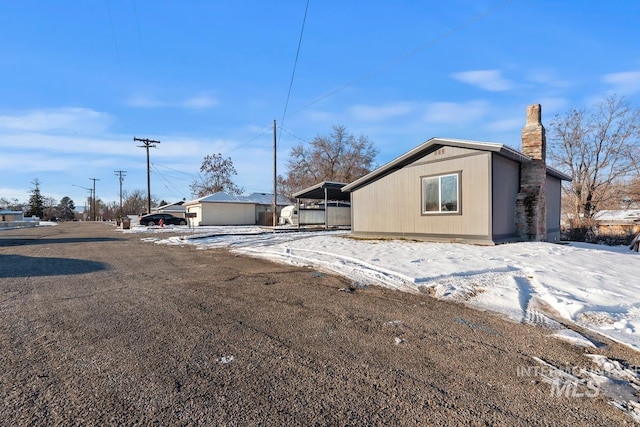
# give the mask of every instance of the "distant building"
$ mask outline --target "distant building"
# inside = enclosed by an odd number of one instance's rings
[[[26,221],[24,218],[24,214],[22,211],[0,210],[0,228],[10,228],[31,227],[36,227],[40,222],[29,218]]]
[[[152,214],[160,213],[164,213],[173,215],[181,218],[185,218],[185,214],[186,210],[183,205],[185,201],[179,201],[179,202],[167,204],[162,206],[156,207],[151,209]]]
[[[221,225],[272,225],[273,209],[273,194],[265,193],[253,193],[247,196],[233,195],[223,192],[219,192],[195,200],[184,203],[185,213],[191,225],[198,226]],[[279,197],[277,201],[277,218],[283,207],[290,203],[286,198]]]
[[[0,210],[0,221],[4,222],[19,221],[23,221],[24,219],[24,212],[20,211]]]
[[[612,236],[626,236],[640,233],[640,209],[629,209],[627,210],[603,210],[596,213],[593,217],[599,235]]]

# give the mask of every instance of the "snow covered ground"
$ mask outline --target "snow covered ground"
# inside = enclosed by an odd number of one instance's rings
[[[500,313],[516,321],[548,327],[557,337],[585,347],[599,347],[598,339],[587,333],[577,333],[573,324],[604,335],[640,351],[640,256],[624,246],[616,247],[576,243],[563,244],[541,243],[517,243],[494,246],[479,246],[449,243],[430,243],[405,240],[360,240],[349,237],[348,231],[298,231],[284,228],[275,230],[258,227],[171,227],[150,229],[134,226],[128,233],[151,232],[155,234],[142,240],[169,245],[194,245],[200,248],[227,248],[235,252],[291,264],[307,266],[342,275],[352,281],[351,288],[377,285],[408,292],[424,292],[441,299],[460,302],[476,308]],[[594,397],[601,393],[607,396],[613,405],[624,411],[640,424],[640,404],[637,394],[640,389],[640,367],[626,365],[601,355],[585,353],[596,368],[558,367],[536,358],[535,375],[550,385],[552,394],[558,397]]]
[[[640,255],[623,246],[615,247],[577,243],[560,244],[542,243],[518,243],[493,246],[479,246],[449,243],[430,243],[405,240],[362,240],[351,238],[348,231],[300,231],[285,227],[274,229],[263,227],[200,227],[193,229],[185,226],[145,227],[134,225],[130,230],[117,230],[126,233],[145,233],[142,240],[167,245],[193,245],[199,248],[227,248],[235,252],[291,264],[307,266],[345,276],[354,288],[376,285],[407,292],[423,292],[440,299],[460,302],[476,308],[500,313],[515,321],[546,326],[559,338],[580,346],[597,347],[600,343],[588,333],[578,334],[573,324],[609,337],[640,351]],[[559,397],[596,397],[600,392],[610,398],[613,405],[626,412],[640,424],[640,404],[637,395],[640,390],[640,366],[629,366],[601,355],[586,353],[595,368],[555,366],[534,357],[539,366],[528,367],[517,375],[535,376],[550,384],[551,393]],[[56,225],[41,221],[40,225]]]
[[[309,266],[343,275],[350,279],[354,286],[378,285],[409,292],[425,292],[440,299],[461,302],[479,309],[501,313],[519,322],[542,323],[556,330],[558,336],[583,345],[594,346],[593,342],[562,327],[557,321],[574,323],[640,350],[640,256],[623,246],[615,247],[585,244],[519,243],[491,246],[478,246],[449,243],[431,243],[402,240],[357,240],[349,237],[346,231],[314,231],[300,232],[284,229],[273,230],[259,227],[199,227],[193,230],[186,227],[151,228],[132,226],[131,233],[152,231],[159,234],[144,239],[161,244],[176,245],[194,245],[203,249],[224,247],[240,253],[292,264]]]

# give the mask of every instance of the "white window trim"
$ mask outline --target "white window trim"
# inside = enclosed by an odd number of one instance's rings
[[[446,173],[448,174],[425,176],[421,176],[421,210],[423,215],[461,214],[460,191],[460,173]],[[456,178],[456,202],[457,209],[454,211],[442,211],[442,178],[455,176]],[[426,211],[425,208],[425,180],[431,179],[438,178],[438,211]]]

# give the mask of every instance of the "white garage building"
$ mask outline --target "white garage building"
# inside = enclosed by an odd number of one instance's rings
[[[222,192],[218,192],[183,204],[191,226],[232,225],[272,225],[273,194],[263,193],[254,193],[248,196],[232,195]],[[281,209],[290,202],[279,196],[277,203],[277,215],[279,216]]]

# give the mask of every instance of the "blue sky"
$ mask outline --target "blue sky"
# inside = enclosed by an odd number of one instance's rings
[[[43,194],[58,199],[68,195],[80,206],[88,192],[77,186],[91,187],[96,177],[96,196],[104,201],[118,201],[119,185],[115,170],[127,170],[122,188],[146,190],[146,154],[133,140],[134,136],[162,141],[151,153],[152,194],[168,201],[191,199],[189,185],[196,176],[205,155],[219,152],[232,159],[238,172],[235,182],[247,192],[272,192],[272,120],[278,121],[278,170],[283,175],[291,146],[330,132],[332,125],[344,125],[351,133],[367,135],[379,150],[377,162],[380,166],[434,136],[501,142],[518,148],[527,104],[542,103],[544,124],[570,109],[588,106],[612,93],[626,96],[636,107],[640,100],[640,2],[616,0],[610,2],[495,0],[408,1],[366,1],[310,0],[298,61],[286,115],[285,106],[307,1],[177,1],[116,0],[59,2],[23,0],[0,2],[0,197],[27,201],[34,179],[39,178]]]

